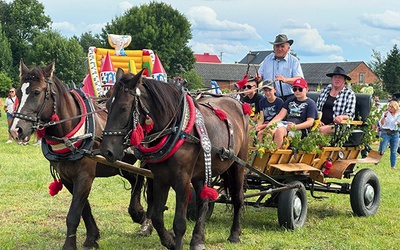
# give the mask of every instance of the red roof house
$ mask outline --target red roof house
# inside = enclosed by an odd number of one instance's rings
[[[217,55],[210,55],[209,53],[205,53],[203,54],[194,54],[197,60],[195,61],[198,63],[221,63],[220,59],[219,58]]]

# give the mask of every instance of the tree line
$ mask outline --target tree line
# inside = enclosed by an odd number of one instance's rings
[[[73,81],[78,84],[82,81],[87,73],[86,63],[88,48],[92,46],[107,48],[111,48],[107,41],[108,34],[132,35],[132,42],[127,49],[152,49],[160,58],[166,71],[169,76],[186,75],[192,77],[196,60],[188,43],[192,36],[190,23],[185,16],[167,4],[154,2],[127,10],[123,15],[115,17],[103,27],[101,34],[95,34],[88,32],[68,38],[61,35],[60,31],[51,28],[52,21],[50,17],[45,14],[45,6],[37,0],[15,0],[9,3],[0,0],[0,96],[6,96],[11,86],[19,87],[19,63],[22,58],[27,65],[33,65],[41,67],[48,64],[54,60],[56,64],[55,74],[66,83]],[[194,85],[202,85],[202,80],[193,75]]]

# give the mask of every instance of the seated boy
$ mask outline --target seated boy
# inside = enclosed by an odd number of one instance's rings
[[[268,79],[263,82],[262,88],[261,87],[265,97],[259,101],[260,115],[261,118],[256,126],[256,130],[258,139],[261,140],[263,139],[263,132],[267,126],[270,121],[279,113],[283,105],[284,101],[279,97],[275,97],[276,89],[275,83],[272,80]]]
[[[308,85],[306,81],[302,78],[294,81],[292,88],[294,93],[294,97],[292,97],[285,101],[281,110],[269,123],[270,124],[277,123],[277,127],[272,131],[274,140],[277,144],[277,148],[282,148],[283,141],[285,136],[290,135],[294,128],[296,134],[302,132],[305,134],[309,131],[307,130],[313,126],[314,120],[318,118],[317,109],[315,102],[311,99],[306,96],[306,94],[308,91]]]

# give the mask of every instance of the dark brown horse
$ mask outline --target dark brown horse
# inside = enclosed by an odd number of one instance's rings
[[[21,59],[20,70],[21,87],[17,91],[19,104],[9,131],[14,139],[18,140],[29,136],[38,129],[42,137],[42,150],[44,155],[49,161],[52,169],[61,180],[64,185],[72,195],[72,199],[66,220],[67,228],[67,234],[63,249],[76,249],[76,232],[82,215],[87,232],[84,248],[98,248],[99,230],[93,217],[88,197],[95,177],[105,177],[120,175],[130,182],[132,187],[131,194],[131,199],[128,210],[131,217],[134,222],[150,225],[143,208],[140,203],[140,196],[143,183],[143,177],[96,162],[85,156],[85,154],[99,148],[101,135],[107,118],[107,113],[77,89],[68,89],[54,74],[54,62],[43,68],[33,67],[28,69]],[[132,155],[127,154],[123,160],[133,164],[137,159]]]
[[[191,181],[196,192],[196,197],[202,197],[206,199],[198,199],[198,209],[199,213],[193,233],[190,245],[191,249],[204,249],[204,232],[205,220],[209,199],[205,192],[212,176],[224,174],[224,184],[231,194],[234,210],[233,222],[228,240],[232,242],[240,242],[240,214],[243,204],[243,194],[244,168],[231,159],[236,156],[246,161],[248,147],[247,130],[248,116],[244,115],[241,103],[229,97],[203,97],[196,101],[176,85],[142,77],[141,73],[135,75],[118,70],[113,94],[106,104],[109,111],[107,123],[104,131],[101,152],[109,161],[115,161],[123,158],[125,146],[135,145],[135,156],[146,161],[154,176],[153,182],[154,212],[152,216],[152,222],[159,235],[162,245],[170,249],[182,249],[183,245],[182,240],[186,230],[186,217]],[[171,186],[176,194],[176,202],[175,215],[173,225],[174,235],[165,229],[163,216],[164,208]]]

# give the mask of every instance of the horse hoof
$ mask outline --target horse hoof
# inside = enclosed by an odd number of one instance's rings
[[[229,242],[234,243],[240,243],[240,238],[238,237],[232,236],[231,235],[228,239]]]
[[[194,246],[190,246],[190,250],[204,250],[205,248],[205,244],[198,244]]]
[[[151,236],[153,228],[153,227],[152,223],[150,219],[146,219],[142,224],[140,228],[140,230],[138,234],[139,236],[146,237]]]

